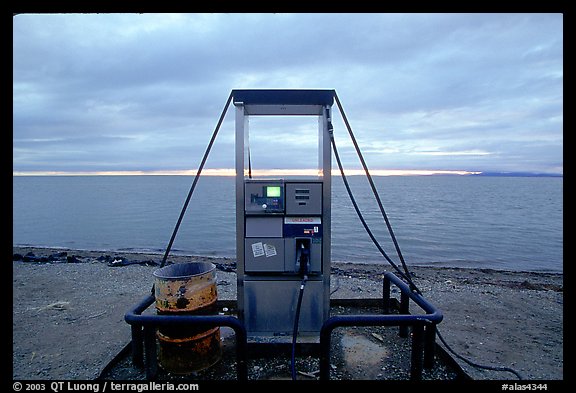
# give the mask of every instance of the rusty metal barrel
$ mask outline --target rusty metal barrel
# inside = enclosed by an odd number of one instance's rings
[[[176,263],[156,270],[153,274],[155,278],[155,301],[158,314],[179,315],[204,315],[216,313],[217,291],[215,265],[207,262]],[[175,327],[159,327],[157,334],[159,344],[158,359],[162,368],[169,372],[176,374],[187,374],[210,367],[219,361],[222,354],[220,338],[220,327],[215,327],[208,330],[204,328]]]

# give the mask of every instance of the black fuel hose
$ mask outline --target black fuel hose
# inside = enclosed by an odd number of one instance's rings
[[[458,358],[471,366],[484,369],[489,370],[504,372],[509,372],[513,374],[520,380],[524,379],[521,374],[517,371],[509,367],[491,366],[481,365],[470,360],[455,352],[446,342],[440,333],[437,328],[436,334],[447,349],[451,353]]]
[[[291,358],[291,372],[292,380],[296,380],[296,374],[295,357],[297,338],[299,325],[299,321],[302,301],[305,286],[308,279],[307,275],[304,275],[300,285],[296,310],[295,315],[293,331],[292,347]]]
[[[420,294],[421,293],[412,280],[409,273],[406,273],[401,270],[388,255],[382,247],[370,229],[363,216],[354,197],[350,187],[342,165],[333,134],[333,130],[329,129],[330,138],[333,150],[344,184],[358,217],[367,233],[374,244],[387,261],[410,286],[412,290]]]
[[[394,232],[384,208],[376,188],[365,161],[352,130],[338,96],[336,92],[334,92],[334,97],[347,129],[351,140],[355,148],[358,157],[361,163],[374,196],[382,216],[386,224],[389,233],[394,245],[397,254],[404,269],[406,275],[410,274]]]

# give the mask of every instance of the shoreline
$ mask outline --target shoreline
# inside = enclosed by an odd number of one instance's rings
[[[147,257],[161,261],[164,255],[164,250],[134,250],[130,249],[124,250],[94,249],[73,248],[61,246],[43,246],[13,245],[13,250],[39,252],[48,254],[60,252],[70,252],[73,254],[79,254],[94,255],[92,254],[105,255],[122,256],[123,254]],[[468,267],[444,265],[442,261],[427,265],[408,265],[409,270],[416,269],[425,269],[475,271],[514,274],[542,275],[563,276],[564,272],[543,269],[541,270],[519,270],[473,267]],[[377,269],[385,271],[394,271],[393,267],[384,260],[380,263],[340,261],[332,261],[330,265],[338,267],[345,266],[363,267],[371,271]],[[235,256],[198,255],[185,252],[171,251],[167,259],[175,258],[180,262],[182,258],[201,259],[211,259],[216,260],[231,261],[235,260]],[[400,262],[396,266],[401,267]]]
[[[144,253],[86,251],[60,248],[13,247],[13,253],[45,255],[62,252],[77,257],[78,263],[13,261],[13,379],[92,379],[130,339],[130,329],[123,319],[124,313],[150,291],[153,282],[152,273],[158,266],[145,263],[149,259],[159,263],[164,255]],[[477,363],[495,366],[512,367],[528,379],[553,380],[563,379],[563,273],[522,272],[461,268],[411,267],[414,280],[425,296],[443,312],[445,318],[438,326],[444,338],[455,351]],[[391,267],[365,264],[332,263],[332,298],[377,298],[381,296],[382,286],[381,278],[384,271],[392,271]],[[197,261],[210,261],[217,264],[218,296],[222,299],[236,299],[236,278],[233,258],[200,257],[172,255],[167,259],[174,262]],[[458,360],[463,369],[474,379],[515,380],[513,374],[476,369]],[[121,256],[136,263],[118,266],[99,258],[106,254]],[[86,346],[91,351],[77,350]]]

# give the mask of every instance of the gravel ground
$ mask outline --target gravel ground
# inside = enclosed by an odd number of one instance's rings
[[[50,261],[13,261],[13,379],[27,380],[34,379],[86,380],[98,377],[104,367],[130,340],[130,330],[124,319],[125,312],[149,293],[153,282],[152,273],[161,259],[160,255],[134,254],[109,255],[99,252],[14,247],[13,253],[23,256],[30,252],[45,257],[66,251],[68,256]],[[559,274],[463,269],[413,267],[414,280],[426,298],[443,311],[444,319],[438,329],[451,347],[460,354],[480,364],[511,367],[530,380],[563,380],[563,275]],[[379,266],[335,263],[332,268],[333,298],[377,298],[381,296],[383,270]],[[233,261],[229,259],[171,256],[169,260],[175,262],[209,260],[220,268],[217,273],[219,299],[236,299],[236,278]],[[480,370],[458,360],[463,369],[475,380],[511,380],[516,378],[512,373]],[[350,332],[347,336],[349,351],[363,354],[361,348],[366,339],[374,341],[373,332]],[[359,375],[344,369],[334,371],[335,378],[379,379],[389,371],[373,367],[374,373]],[[271,377],[266,372],[269,368],[256,365],[251,368],[255,376]],[[365,361],[362,356],[349,361],[359,363]],[[384,354],[374,353],[369,358],[381,358]]]

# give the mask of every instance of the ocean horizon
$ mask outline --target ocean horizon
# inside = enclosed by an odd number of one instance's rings
[[[405,259],[408,265],[458,267],[521,271],[563,272],[563,178],[559,176],[432,175],[428,176],[374,176],[374,180]],[[127,175],[123,176],[13,176],[13,245],[93,250],[107,252],[143,252],[164,253],[194,176]],[[233,177],[202,176],[199,181],[171,251],[176,254],[235,258],[235,201]],[[332,261],[389,265],[372,243],[358,219],[339,176],[333,176],[332,203]],[[350,176],[349,181],[357,201],[371,229],[393,261],[400,263],[366,179],[361,176]]]

